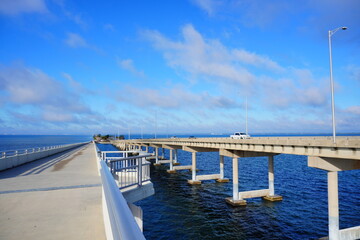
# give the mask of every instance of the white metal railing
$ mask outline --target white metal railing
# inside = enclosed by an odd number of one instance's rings
[[[103,189],[103,193],[105,198],[109,220],[110,220],[112,239],[122,239],[126,240],[130,239],[139,240],[146,240],[139,226],[136,222],[127,202],[123,196],[117,185],[111,172],[109,167],[111,159],[105,159],[110,156],[108,154],[112,155],[113,154],[118,155],[117,158],[120,158],[120,155],[122,155],[122,157],[127,156],[129,152],[120,153],[120,151],[99,151],[96,145],[97,156],[101,167],[100,172],[102,180]]]
[[[121,189],[132,186],[136,185],[141,186],[145,182],[150,181],[150,164],[144,159],[147,157],[152,155],[144,155],[125,158],[117,158],[111,157],[107,159],[108,165],[110,167],[110,171],[118,177],[119,187]]]
[[[75,143],[73,144],[66,144],[62,145],[48,146],[32,148],[22,149],[14,150],[0,151],[0,158],[12,157],[15,156],[28,154],[40,152],[49,150],[53,149],[57,149],[71,146],[72,145],[78,145],[82,143]],[[84,142],[84,144],[87,143],[89,142]]]
[[[111,231],[113,239],[120,239],[129,240],[127,239],[141,240],[145,239],[145,238],[139,227],[136,222],[130,210],[126,201],[116,185],[114,180],[105,161],[100,161],[101,169],[100,171],[101,175],[103,188],[108,211],[109,219],[110,219]]]
[[[129,153],[134,151],[101,151],[100,153],[101,159],[108,165],[109,169],[113,176],[117,178],[119,184],[119,188],[121,189],[135,185],[140,186],[145,182],[150,181],[150,163],[146,161],[146,157],[152,156],[152,154],[133,156],[129,157]]]

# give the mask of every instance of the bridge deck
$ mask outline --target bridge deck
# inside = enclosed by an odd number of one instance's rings
[[[8,170],[0,172],[0,239],[105,239],[105,234],[102,211],[102,195],[101,180],[97,168],[93,144],[89,144],[79,149],[71,150]]]
[[[342,158],[347,159],[360,160],[360,136],[354,136],[352,137],[338,137],[336,144],[333,143],[331,137],[256,137],[249,139],[214,138],[200,138],[190,139],[186,138],[166,139],[141,139],[121,141],[114,141],[113,143],[122,147],[127,144],[129,145],[133,144],[146,145],[158,147],[180,147],[186,150],[190,148],[194,149],[196,151],[211,151],[225,149],[232,151],[244,151],[249,152],[281,154],[281,153],[288,154],[302,155],[333,158]]]

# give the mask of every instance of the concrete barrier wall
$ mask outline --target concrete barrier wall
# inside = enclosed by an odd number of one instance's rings
[[[20,165],[40,159],[46,157],[71,149],[88,144],[88,142],[84,142],[86,143],[78,143],[66,145],[56,148],[43,150],[43,151],[27,153],[3,158],[0,159],[0,171],[15,167]]]

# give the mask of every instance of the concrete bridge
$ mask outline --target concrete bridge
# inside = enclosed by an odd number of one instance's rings
[[[337,137],[337,142],[334,144],[331,137],[256,137],[249,139],[211,138],[183,138],[161,139],[140,139],[132,140],[114,141],[113,144],[124,150],[136,149],[145,147],[146,152],[150,146],[155,149],[155,164],[167,163],[163,160],[159,160],[159,148],[165,149],[169,150],[170,159],[167,161],[170,165],[169,173],[173,173],[179,170],[183,170],[188,169],[192,171],[192,178],[188,180],[188,184],[201,184],[201,180],[215,179],[220,182],[226,182],[230,180],[224,178],[224,156],[232,158],[232,167],[233,193],[232,197],[226,198],[226,201],[233,206],[246,205],[246,198],[262,197],[267,200],[272,201],[278,201],[283,200],[281,196],[275,194],[274,182],[275,178],[274,173],[274,156],[280,154],[286,154],[303,155],[308,156],[308,166],[321,169],[327,171],[328,193],[328,223],[329,239],[360,239],[360,226],[341,230],[339,228],[338,176],[338,172],[348,170],[360,169],[360,137]],[[251,191],[239,192],[238,158],[247,157],[258,157],[261,156],[268,156],[268,188]],[[196,169],[196,152],[219,152],[219,172],[208,175],[197,175]],[[188,166],[175,166],[177,163],[177,150],[180,149],[192,153],[192,165]]]

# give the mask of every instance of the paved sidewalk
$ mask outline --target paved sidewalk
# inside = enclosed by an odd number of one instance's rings
[[[94,143],[85,146],[49,157],[8,170],[0,172],[0,239],[97,239],[105,239],[105,234],[102,211],[102,196],[101,179],[98,173],[95,156]]]

